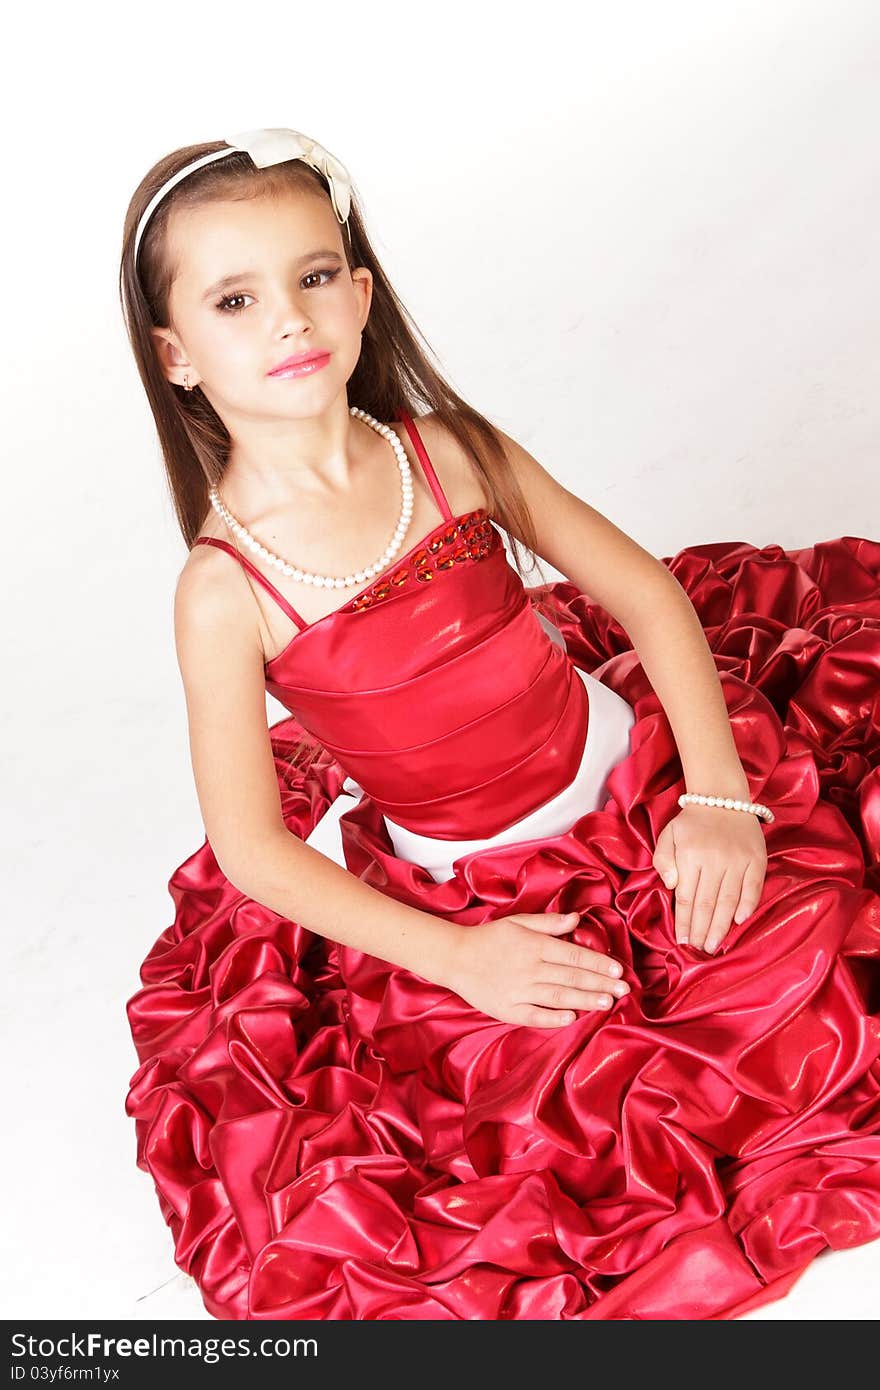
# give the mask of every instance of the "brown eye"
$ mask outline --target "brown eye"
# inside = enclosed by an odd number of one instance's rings
[[[250,297],[241,292],[225,297],[216,306],[220,311],[228,313],[240,313],[243,306],[233,307],[236,301]]]
[[[303,278],[304,281],[317,276],[326,276],[325,283],[332,281],[339,272],[339,268],[331,270],[318,270],[307,273]],[[307,286],[307,288],[317,288],[322,286]]]

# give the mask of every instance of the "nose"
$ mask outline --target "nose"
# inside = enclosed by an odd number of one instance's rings
[[[305,292],[295,288],[290,289],[282,288],[278,290],[275,312],[276,330],[279,337],[294,337],[303,332],[311,329],[312,321],[306,305]]]

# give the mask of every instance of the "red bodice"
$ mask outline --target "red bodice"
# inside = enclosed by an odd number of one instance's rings
[[[285,648],[265,666],[267,689],[319,740],[391,820],[419,833],[449,840],[493,835],[557,795],[576,775],[585,746],[589,713],[587,692],[564,649],[545,630],[485,508],[454,516],[412,419],[400,412],[442,517],[433,530],[352,599],[314,623],[306,623],[257,566],[226,541],[202,536],[196,543],[219,545],[237,558],[274,598],[299,628]]]

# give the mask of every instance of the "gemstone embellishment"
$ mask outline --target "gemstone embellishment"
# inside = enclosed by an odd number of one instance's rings
[[[359,612],[371,608],[411,582],[430,583],[436,575],[457,565],[478,562],[490,554],[497,538],[485,508],[479,508],[446,523],[444,527],[417,548],[409,558],[392,572],[381,576],[374,584],[355,596],[350,605],[352,611]]]

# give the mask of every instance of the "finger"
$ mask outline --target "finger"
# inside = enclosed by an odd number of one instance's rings
[[[687,943],[689,939],[692,910],[700,875],[699,865],[689,860],[683,866],[679,863],[679,882],[675,892],[675,931],[677,942]]]
[[[692,911],[689,937],[691,946],[697,949],[703,949],[709,926],[716,907],[718,891],[723,873],[704,864],[701,869]]]
[[[549,938],[542,946],[540,959],[547,964],[565,965],[616,977],[623,975],[623,966],[619,961],[590,948],[580,946],[573,942],[564,942]]]
[[[609,1010],[615,1001],[612,993],[600,989],[596,990],[572,988],[558,984],[544,984],[536,981],[529,989],[529,1003],[561,1009],[591,1010],[600,1009]]]
[[[605,993],[610,991],[618,998],[629,992],[629,984],[623,979],[610,979],[606,974],[559,965],[545,965],[536,978],[538,983],[563,986],[569,988]]]
[[[575,912],[561,913],[551,912],[547,913],[529,913],[511,914],[513,920],[533,930],[553,934],[563,935],[572,931],[579,921],[579,914]]]
[[[734,919],[738,924],[742,922],[755,911],[760,901],[766,874],[766,863],[759,860],[752,860],[747,868],[744,876],[738,905],[734,914]]]
[[[565,1011],[561,1012],[532,1005],[523,1005],[514,1010],[514,1015],[511,1021],[518,1026],[549,1028],[558,1028],[568,1026],[576,1020],[577,1015],[572,1011]]]
[[[704,949],[710,954],[715,951],[729,931],[733,912],[740,898],[742,871],[728,869],[723,876],[719,886],[716,904],[705,938]]]

